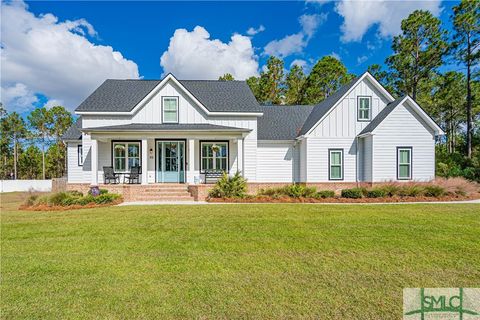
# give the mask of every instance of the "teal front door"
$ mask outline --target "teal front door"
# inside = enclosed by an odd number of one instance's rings
[[[185,182],[185,141],[157,141],[156,149],[157,157],[157,169],[156,167],[157,175],[156,180],[160,183],[181,183]]]

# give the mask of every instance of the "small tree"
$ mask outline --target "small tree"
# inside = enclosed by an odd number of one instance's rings
[[[228,73],[226,73],[222,76],[220,76],[218,80],[223,81],[233,81],[235,80],[232,74]]]
[[[50,134],[52,130],[52,124],[53,120],[51,112],[44,107],[33,110],[27,117],[31,128],[34,130],[34,134],[36,138],[40,141],[42,148],[42,179],[45,179],[46,175],[45,164],[45,148],[49,142]]]

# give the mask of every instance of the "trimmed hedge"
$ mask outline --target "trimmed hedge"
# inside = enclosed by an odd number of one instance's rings
[[[335,197],[335,192],[331,190],[321,190],[323,191],[319,191],[315,194],[315,198],[320,199],[331,198]]]
[[[364,189],[360,188],[353,188],[349,189],[343,189],[341,192],[341,196],[344,198],[358,199],[363,197],[364,191]]]
[[[374,189],[368,190],[366,192],[366,197],[369,198],[382,198],[386,196],[386,195],[385,191],[379,188]]]

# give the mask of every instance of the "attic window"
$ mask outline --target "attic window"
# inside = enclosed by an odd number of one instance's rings
[[[163,117],[163,123],[178,123],[178,97],[162,97]]]
[[[370,121],[371,119],[371,97],[369,96],[362,96],[358,97],[358,111],[357,109],[358,117],[358,121]]]

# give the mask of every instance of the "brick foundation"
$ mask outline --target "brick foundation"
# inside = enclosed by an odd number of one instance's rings
[[[371,187],[372,183],[364,183],[346,182],[327,182],[325,183],[307,183],[302,185],[305,185],[315,187],[319,190],[332,190],[339,194],[342,189],[352,188],[359,187]],[[213,188],[213,184],[201,184],[199,185],[189,185],[188,189],[196,201],[204,201],[208,196],[210,189]],[[280,187],[291,185],[291,183],[247,183],[247,194],[255,194],[261,189]]]
[[[147,187],[152,187],[155,185],[125,185],[121,184],[113,185],[107,185],[101,184],[98,188],[106,189],[111,193],[121,194],[125,201],[135,201],[145,195]],[[323,183],[307,183],[303,185],[315,187],[319,190],[332,190],[339,194],[342,189],[358,187],[371,187],[372,183],[333,182],[327,182]],[[197,185],[188,185],[188,191],[195,201],[205,201],[211,188],[213,188],[214,184],[201,184]],[[247,183],[247,192],[250,194],[256,194],[260,189],[280,187],[292,184],[290,183]],[[76,190],[86,194],[90,189],[90,184],[74,183],[68,183],[66,186],[66,190]]]

